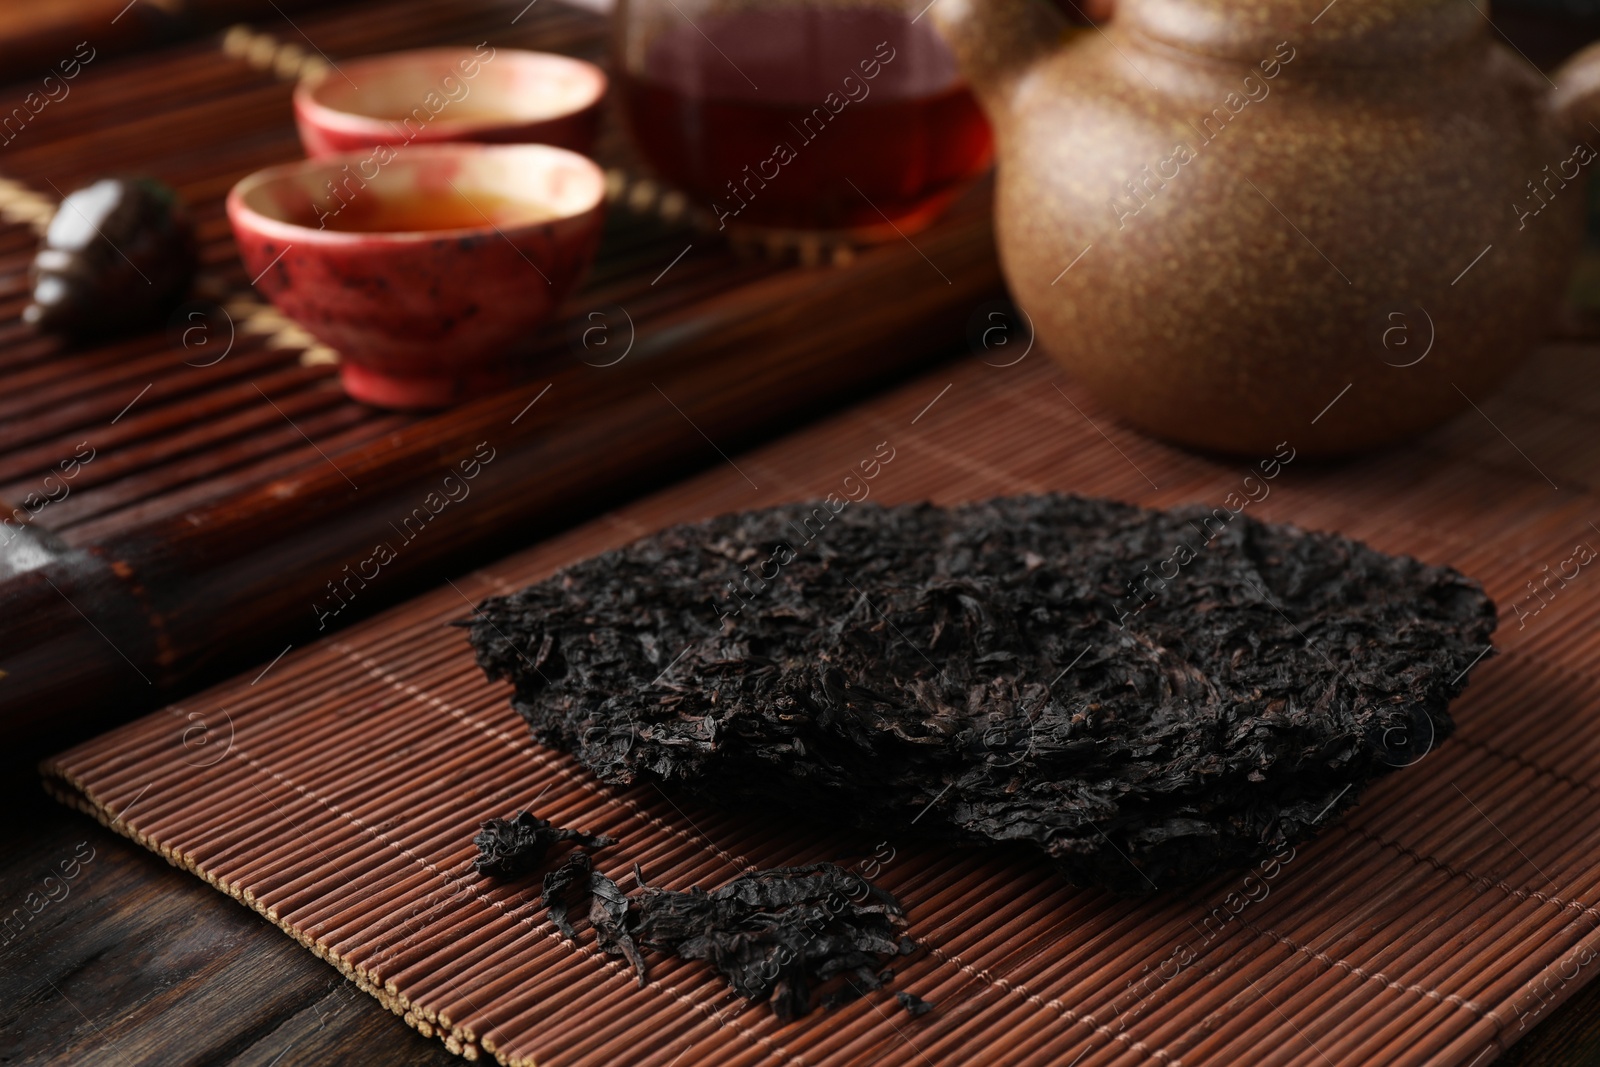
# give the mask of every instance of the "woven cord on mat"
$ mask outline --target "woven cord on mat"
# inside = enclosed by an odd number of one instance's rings
[[[533,744],[500,686],[485,684],[455,621],[476,602],[669,523],[832,492],[837,476],[887,438],[897,455],[874,485],[874,499],[952,502],[1008,492],[1066,489],[1160,506],[1222,500],[1241,475],[1229,466],[1167,448],[1119,427],[1039,357],[1001,370],[975,361],[945,370],[577,529],[284,658],[259,679],[240,678],[71,750],[45,767],[53,792],[264,914],[420,1030],[466,1056],[539,1064],[684,1063],[1462,1064],[1480,1067],[1593,976],[1600,883],[1600,682],[1593,673],[1600,586],[1588,572],[1533,602],[1527,583],[1591,540],[1600,452],[1584,415],[1600,405],[1581,350],[1547,351],[1499,397],[1409,449],[1340,467],[1292,466],[1254,509],[1263,518],[1340,531],[1382,548],[1456,566],[1482,581],[1503,607],[1500,656],[1480,668],[1456,709],[1459,733],[1370,790],[1350,815],[1292,853],[1188,891],[1134,901],[1070,887],[1044,868],[988,851],[915,848],[889,830],[878,882],[905,902],[921,952],[901,963],[894,984],[939,1005],[915,1020],[879,996],[781,1026],[764,1007],[744,1005],[704,965],[656,957],[642,991],[620,959],[562,938],[537,904],[537,879],[501,884],[473,872],[471,838],[479,820],[533,805],[541,816],[621,839],[596,862],[616,878],[638,861],[655,884],[713,886],[748,868],[869,854],[875,843],[775,827],[744,812],[714,810],[646,787],[608,791],[565,756]],[[1495,433],[1529,444],[1556,491]]]

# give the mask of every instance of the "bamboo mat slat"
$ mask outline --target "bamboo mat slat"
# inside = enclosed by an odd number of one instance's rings
[[[877,842],[670,797],[654,787],[608,791],[565,755],[536,746],[508,705],[508,687],[483,681],[457,621],[477,602],[676,521],[825,494],[883,440],[896,452],[871,490],[876,500],[953,502],[1011,492],[1063,489],[1151,504],[1219,503],[1243,475],[1240,466],[1174,450],[1120,427],[1041,356],[1002,371],[977,362],[950,366],[745,457],[677,484],[253,672],[63,754],[45,767],[54,793],[262,913],[419,1030],[465,1056],[522,1064],[1135,1064],[1443,1064],[1482,1067],[1594,976],[1600,912],[1600,575],[1588,570],[1520,615],[1513,607],[1579,543],[1600,544],[1595,481],[1600,445],[1571,412],[1597,409],[1594,347],[1551,345],[1500,396],[1415,445],[1346,465],[1290,464],[1255,514],[1356,536],[1381,549],[1463,567],[1502,605],[1501,655],[1480,666],[1456,709],[1459,733],[1369,791],[1355,811],[1275,866],[1223,875],[1193,890],[1134,901],[1070,887],[1043,866],[1004,852],[915,847],[887,827],[880,883],[905,901],[922,952],[901,964],[895,983],[939,1005],[915,1020],[881,995],[785,1026],[735,997],[701,964],[655,958],[644,990],[618,959],[561,938],[537,904],[537,878],[501,885],[471,870],[476,823],[528,806],[556,821],[621,838],[598,864],[619,879],[634,861],[665,886],[715,885],[750,867],[867,856]],[[1523,459],[1489,421],[1544,429]]]

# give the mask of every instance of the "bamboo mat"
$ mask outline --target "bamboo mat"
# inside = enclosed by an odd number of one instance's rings
[[[914,848],[886,829],[884,843],[712,809],[647,787],[611,793],[563,755],[534,745],[507,703],[508,688],[484,683],[456,621],[476,602],[670,523],[832,492],[853,465],[887,440],[896,456],[872,485],[875,500],[953,502],[1018,491],[1071,490],[1152,504],[1221,503],[1245,475],[1245,464],[1195,457],[1121,428],[1039,354],[1006,369],[971,361],[952,366],[619,510],[233,681],[69,751],[46,765],[47,784],[61,797],[260,911],[417,1028],[470,1058],[557,1065],[692,1064],[1459,1064],[1481,1067],[1593,976],[1600,880],[1600,681],[1595,668],[1600,577],[1589,568],[1536,601],[1527,584],[1557,570],[1581,542],[1599,545],[1596,349],[1570,342],[1549,347],[1505,391],[1421,442],[1349,465],[1290,464],[1252,514],[1350,534],[1380,548],[1453,565],[1480,579],[1503,607],[1498,656],[1480,665],[1457,708],[1459,733],[1371,790],[1353,813],[1277,864],[1223,876],[1193,891],[1134,901],[1071,888],[1041,866],[1011,853]],[[655,884],[713,886],[750,867],[891,854],[877,879],[905,903],[922,952],[901,962],[894,986],[938,1003],[935,1012],[913,1020],[883,994],[782,1027],[764,1006],[745,1006],[702,964],[653,957],[648,988],[638,989],[620,960],[563,940],[537,905],[537,878],[502,886],[473,874],[471,838],[479,819],[528,807],[557,822],[621,838],[597,863],[618,878],[637,860]]]

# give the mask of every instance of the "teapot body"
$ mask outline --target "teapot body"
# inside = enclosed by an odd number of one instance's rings
[[[1547,326],[1576,256],[1599,133],[1562,138],[1544,105],[1544,77],[1488,37],[1487,25],[1428,54],[1360,63],[1307,46],[1317,30],[1230,44],[1230,55],[1202,54],[1149,37],[1130,19],[1053,48],[985,98],[998,136],[997,238],[1007,281],[1045,348],[1114,411],[1150,433],[1194,447],[1268,456],[1281,441],[1314,456],[1358,451],[1416,434],[1479,400],[1512,368]]]

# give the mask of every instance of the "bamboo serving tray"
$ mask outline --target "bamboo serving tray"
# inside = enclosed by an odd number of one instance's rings
[[[12,739],[57,726],[84,732],[92,710],[156,706],[160,693],[199,676],[214,678],[324,633],[332,593],[458,464],[485,445],[496,457],[472,486],[472,499],[409,541],[331,622],[336,626],[688,470],[820,409],[837,405],[961,345],[969,318],[1001,290],[984,187],[914,240],[859,250],[801,242],[769,248],[739,248],[699,225],[689,202],[643,178],[609,119],[596,155],[609,169],[611,202],[603,248],[587,282],[555,321],[529,340],[525,382],[494,396],[427,417],[380,412],[347,400],[335,379],[334,354],[253,295],[222,213],[226,190],[250,170],[302,156],[289,103],[295,79],[355,55],[450,43],[539,48],[604,60],[605,20],[553,0],[399,1],[278,17],[134,57],[90,59],[63,100],[49,105],[0,150],[0,514],[29,513],[26,529],[0,528],[0,737]],[[77,350],[34,335],[18,321],[29,291],[26,269],[40,230],[63,194],[107,173],[148,173],[174,184],[194,209],[204,251],[196,298],[167,331]],[[65,489],[45,477],[75,464]]]
[[[1005,493],[1070,490],[1159,506],[1223,502],[1245,474],[1241,467],[1172,449],[1120,427],[1038,353],[1006,368],[969,359],[461,578],[380,616],[65,753],[45,767],[54,793],[262,913],[415,1027],[463,1055],[521,1064],[797,1064],[1234,1065],[1486,1064],[1595,976],[1600,890],[1600,575],[1588,570],[1538,600],[1527,587],[1585,544],[1600,545],[1600,441],[1592,430],[1600,405],[1593,344],[1550,345],[1501,393],[1420,442],[1341,466],[1293,462],[1251,513],[1357,537],[1380,549],[1456,566],[1482,582],[1501,607],[1501,631],[1455,708],[1459,731],[1368,791],[1356,809],[1281,861],[1140,901],[1072,889],[1043,866],[1003,851],[914,848],[891,827],[870,839],[700,804],[648,787],[612,792],[564,755],[535,745],[508,704],[509,687],[485,683],[458,628],[475,603],[664,526],[736,509],[822,497],[884,440],[896,455],[873,485],[873,500],[957,502]],[[501,885],[473,873],[471,838],[480,819],[528,807],[558,822],[621,838],[596,863],[624,883],[634,861],[656,885],[711,887],[750,867],[892,854],[877,879],[903,901],[923,951],[900,962],[894,985],[938,1004],[914,1020],[883,994],[787,1025],[736,997],[703,965],[654,957],[646,989],[617,958],[563,940],[537,904],[537,879]],[[1337,402],[1362,403],[1359,386]]]

